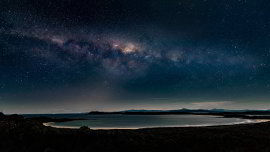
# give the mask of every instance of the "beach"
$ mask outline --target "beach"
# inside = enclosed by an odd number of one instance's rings
[[[141,127],[143,128],[135,127],[94,127],[96,128],[91,127],[91,130],[104,130],[121,129],[139,129],[156,128],[165,128],[163,127]],[[246,124],[259,123],[265,122],[269,122],[270,120],[266,119],[250,120],[249,121],[248,119],[243,121],[234,123],[223,124],[221,125],[223,126],[230,125]],[[79,126],[70,126],[58,125],[54,123],[56,122],[46,122],[42,124],[44,125],[44,126],[56,128],[61,128],[74,129],[78,129],[81,127]],[[220,125],[216,124],[204,124],[200,125],[189,125],[173,126],[174,127],[203,127],[218,126],[222,126]],[[169,127],[167,128],[171,128],[173,127]]]

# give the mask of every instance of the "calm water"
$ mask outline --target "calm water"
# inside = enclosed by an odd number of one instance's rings
[[[226,118],[214,116],[200,115],[119,115],[115,114],[109,115],[93,115],[77,114],[75,115],[69,114],[65,115],[44,115],[47,116],[59,118],[84,118],[88,120],[78,120],[66,122],[62,122],[52,123],[49,125],[56,127],[63,127],[78,128],[82,126],[87,126],[93,129],[119,128],[139,128],[160,127],[173,127],[196,126],[201,126],[222,125],[235,124],[242,123],[251,122],[250,120],[246,120],[237,118]],[[28,117],[32,117],[33,116],[28,115]]]

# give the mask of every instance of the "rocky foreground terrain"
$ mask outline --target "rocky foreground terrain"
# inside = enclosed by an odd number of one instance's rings
[[[115,152],[119,151],[128,152],[158,152],[181,151],[185,152],[204,151],[216,151],[243,152],[256,152],[260,151],[265,152],[270,151],[270,123],[268,122],[253,124],[247,124],[226,126],[204,127],[169,128],[138,129],[136,130],[92,130],[86,127],[82,127],[79,129],[62,129],[43,126],[41,120],[37,120],[27,119],[19,115],[14,115],[6,116],[0,113],[0,152],[56,152],[60,151],[69,152]]]

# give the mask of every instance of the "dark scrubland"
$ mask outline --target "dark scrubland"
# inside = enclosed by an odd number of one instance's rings
[[[268,122],[252,124],[247,124],[223,126],[201,127],[158,128],[154,128],[130,130],[92,130],[82,126],[81,129],[64,129],[48,127],[44,126],[41,119],[27,119],[19,115],[11,115],[7,116],[0,113],[0,152],[70,152],[139,152],[168,152],[172,151],[193,152],[197,151],[230,152],[265,152],[270,151],[270,123]]]

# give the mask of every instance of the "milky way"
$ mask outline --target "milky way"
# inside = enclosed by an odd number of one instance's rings
[[[46,111],[66,112],[96,109],[115,109],[139,107],[162,108],[186,107],[200,103],[222,103],[218,108],[227,107],[223,103],[228,103],[230,108],[239,107],[252,108],[251,103],[259,102],[267,105],[270,95],[270,50],[269,43],[270,37],[269,2],[264,0],[255,1],[247,0],[242,0],[230,2],[223,0],[218,2],[209,0],[199,1],[140,1],[128,1],[114,0],[90,1],[60,0],[54,1],[13,0],[0,3],[0,73],[0,103],[4,110],[28,112],[33,107]]]

